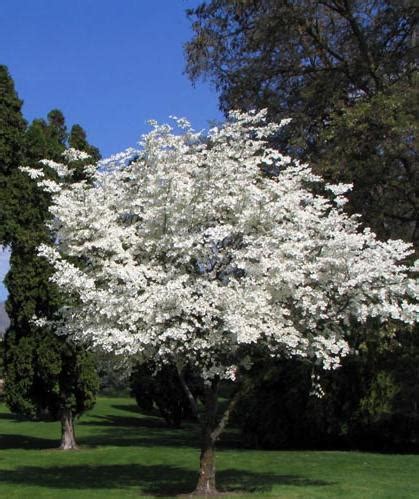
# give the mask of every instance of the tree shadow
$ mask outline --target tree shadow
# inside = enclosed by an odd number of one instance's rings
[[[200,441],[200,430],[197,423],[188,422],[181,428],[173,428],[167,425],[163,419],[155,417],[145,417],[138,413],[139,417],[110,415],[102,416],[95,416],[91,420],[78,422],[76,426],[76,437],[78,433],[77,428],[90,427],[98,429],[96,433],[77,437],[80,445],[93,447],[110,445],[123,447],[128,446],[151,447],[167,446],[196,448]],[[217,449],[230,448],[242,448],[239,436],[230,429],[224,432],[221,439],[217,444]]]
[[[154,447],[161,446],[175,446],[179,447],[192,446],[196,440],[196,430],[192,427],[178,429],[170,428],[163,419],[155,417],[144,416],[138,411],[138,417],[130,416],[110,414],[105,416],[99,415],[87,421],[81,421],[77,423],[76,432],[78,427],[91,427],[100,431],[79,438],[80,445],[95,446],[103,446],[110,445],[123,447],[128,446]],[[122,410],[127,406],[120,406]]]
[[[121,404],[114,404],[110,406],[115,409],[120,411],[124,411],[136,414],[141,417],[147,417],[154,418],[160,421],[162,425],[172,428],[164,419],[160,411],[155,407],[148,410],[140,408],[135,404],[129,404],[125,405]],[[184,417],[179,427],[176,427],[176,429],[181,429],[185,427],[189,424],[196,424],[197,422],[196,418],[190,417]]]
[[[195,425],[189,425],[188,428],[178,429],[172,429],[156,418],[146,418],[142,417],[136,418],[109,415],[111,416],[96,416],[93,421],[78,421],[75,428],[76,439],[81,448],[91,448],[112,446],[121,447],[155,447],[198,448],[200,439],[199,428]],[[57,439],[39,437],[28,435],[4,433],[0,435],[0,449],[24,449],[28,450],[57,448],[59,444],[59,434],[57,429]],[[220,442],[219,449],[235,447],[228,442]],[[88,433],[84,435],[84,428],[89,428]]]
[[[145,412],[139,408],[138,405],[134,404],[112,404],[111,407],[118,410],[123,411],[134,413],[139,415],[140,417]],[[158,415],[157,411],[149,411],[151,415],[155,416],[154,415],[158,416]]]
[[[281,486],[289,485],[296,486],[327,486],[334,485],[334,482],[330,482],[322,480],[316,480],[297,475],[282,475],[274,473],[241,471],[243,470],[228,469],[230,470],[223,470],[217,473],[217,478],[220,485],[219,490],[225,492],[242,492],[256,493],[269,492],[274,485]]]
[[[129,427],[134,429],[139,427],[161,429],[166,429],[170,427],[161,419],[154,417],[145,417],[138,413],[138,417],[128,416],[121,416],[110,414],[112,415],[102,416],[96,415],[92,417],[87,421],[79,421],[77,424],[81,426],[110,427]]]
[[[100,423],[93,426],[99,430],[84,436],[82,431],[78,432],[76,425],[76,436],[78,443],[82,446],[94,447],[101,446],[136,447],[167,447],[167,446],[180,448],[185,447],[196,447],[199,437],[196,431],[189,432],[173,430],[166,427],[140,426],[115,426],[108,424],[101,428]]]
[[[34,421],[29,418],[25,418],[24,416],[17,415],[13,413],[9,412],[7,413],[0,413],[0,420],[3,420],[17,422],[23,422]]]
[[[164,465],[152,465],[148,466],[137,464],[133,465],[89,465],[42,467],[21,467],[7,472],[4,477],[4,482],[10,484],[45,487],[51,489],[71,489],[75,490],[90,489],[122,489],[138,487],[143,494],[158,496],[169,496],[187,493],[193,490],[197,480],[197,472],[174,466]],[[298,486],[329,486],[334,483],[320,480],[313,480],[296,475],[283,475],[271,473],[257,473],[243,470],[229,469],[218,472],[217,477],[219,490],[223,492],[261,493],[270,491],[273,486],[289,485]]]
[[[4,450],[9,449],[15,449],[32,450],[58,448],[60,444],[60,440],[57,434],[57,439],[52,439],[35,437],[17,434],[0,434],[0,449]]]

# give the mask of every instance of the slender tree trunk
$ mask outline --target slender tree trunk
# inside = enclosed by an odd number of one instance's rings
[[[74,421],[72,413],[70,409],[65,408],[62,413],[61,420],[61,442],[60,449],[65,450],[74,450],[78,449],[75,437],[74,426]]]
[[[215,478],[215,443],[211,436],[209,428],[206,428],[206,433],[203,437],[203,441],[201,445],[200,464],[200,469],[198,482],[194,494],[205,496],[217,495],[217,492]]]
[[[182,368],[177,366],[180,380],[190,402],[191,407],[201,426],[201,440],[200,469],[198,483],[192,495],[207,496],[214,496],[219,494],[216,487],[215,452],[215,444],[227,425],[230,416],[239,399],[241,393],[239,388],[230,401],[222,417],[217,422],[218,392],[220,381],[217,379],[212,381],[210,385],[206,385],[204,389],[204,412],[200,411],[198,405],[183,376]]]
[[[215,445],[216,439],[213,434],[216,424],[219,380],[212,382],[211,386],[205,386],[204,392],[205,396],[204,405],[205,411],[201,419],[201,440],[200,469],[198,482],[194,494],[197,495],[209,496],[219,494],[216,488],[215,473]]]

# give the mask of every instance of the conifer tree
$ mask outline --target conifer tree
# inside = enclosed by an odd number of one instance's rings
[[[100,159],[100,154],[99,149],[92,145],[88,143],[86,133],[82,127],[78,124],[74,124],[71,129],[68,140],[68,145],[73,148],[78,150],[83,151],[89,154],[93,163]]]
[[[6,69],[2,67],[0,71],[1,88],[0,111],[2,131],[0,147],[1,155],[1,186],[0,193],[2,205],[1,243],[11,245],[10,270],[5,280],[9,293],[7,308],[11,321],[5,340],[5,350],[6,402],[13,411],[32,418],[61,420],[62,428],[61,449],[71,449],[76,447],[74,432],[74,418],[92,406],[98,386],[98,380],[92,355],[73,343],[49,330],[35,326],[32,320],[34,315],[41,314],[51,317],[63,303],[56,288],[49,282],[50,268],[37,254],[39,244],[52,241],[54,235],[45,226],[48,216],[49,196],[38,188],[35,183],[17,168],[22,164],[39,167],[39,161],[45,157],[58,161],[69,141],[64,116],[60,110],[54,109],[47,115],[47,120],[35,119],[25,131],[25,123],[20,113],[21,105]],[[85,139],[77,143],[78,147],[93,152],[95,161],[99,156],[98,150],[88,144],[84,130],[78,125],[78,134]]]
[[[4,244],[10,242],[10,234],[11,228],[9,215],[11,203],[10,197],[9,182],[11,175],[14,173],[22,158],[22,149],[23,137],[26,125],[21,110],[23,102],[19,99],[15,90],[13,81],[6,66],[0,64],[0,244]]]

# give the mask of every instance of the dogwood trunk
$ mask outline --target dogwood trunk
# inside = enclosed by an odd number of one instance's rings
[[[241,393],[239,387],[235,392],[221,418],[217,421],[218,393],[220,380],[216,379],[205,385],[204,391],[203,412],[199,411],[198,404],[193,395],[186,382],[181,369],[178,368],[179,377],[182,385],[189,399],[193,411],[201,425],[201,440],[200,469],[198,481],[197,485],[193,494],[206,496],[217,495],[218,493],[216,486],[215,447],[216,442],[224,430],[229,419],[230,415],[238,401]]]
[[[204,412],[201,417],[201,442],[200,465],[199,479],[194,493],[197,495],[217,495],[215,476],[215,444],[217,437],[214,432],[216,424],[217,404],[219,381],[212,381],[210,385],[205,385],[204,392]]]
[[[62,412],[61,421],[61,436],[62,434],[60,449],[65,450],[74,450],[78,449],[75,437],[74,426],[74,419],[72,413],[70,409],[65,408]]]
[[[194,494],[199,495],[217,495],[215,476],[216,471],[215,468],[215,443],[211,436],[211,432],[209,428],[204,428],[201,446],[200,463],[200,469],[198,482]]]

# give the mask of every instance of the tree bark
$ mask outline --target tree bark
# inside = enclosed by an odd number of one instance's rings
[[[218,396],[219,381],[215,380],[209,385],[205,386],[204,391],[205,395],[204,404],[205,411],[201,419],[201,432],[202,438],[201,442],[200,469],[198,482],[193,495],[211,496],[219,494],[216,488],[215,475],[215,446],[216,438],[214,438],[213,432],[216,425],[216,419]]]
[[[201,447],[200,462],[200,469],[198,482],[195,490],[194,495],[210,496],[219,494],[216,488],[215,475],[215,443],[210,434],[210,428],[206,428]]]
[[[61,442],[60,449],[65,450],[77,450],[78,448],[75,437],[74,426],[74,419],[72,413],[70,409],[63,409],[61,419]]]
[[[192,408],[201,426],[201,439],[200,470],[197,485],[192,495],[203,496],[215,496],[219,494],[216,487],[215,450],[215,446],[216,442],[224,430],[231,414],[239,399],[241,393],[239,388],[230,401],[222,417],[217,422],[218,392],[220,384],[220,379],[215,379],[209,384],[205,385],[204,389],[203,412],[199,411],[198,404],[184,379],[181,366],[178,366],[179,377],[182,385],[189,399]]]

